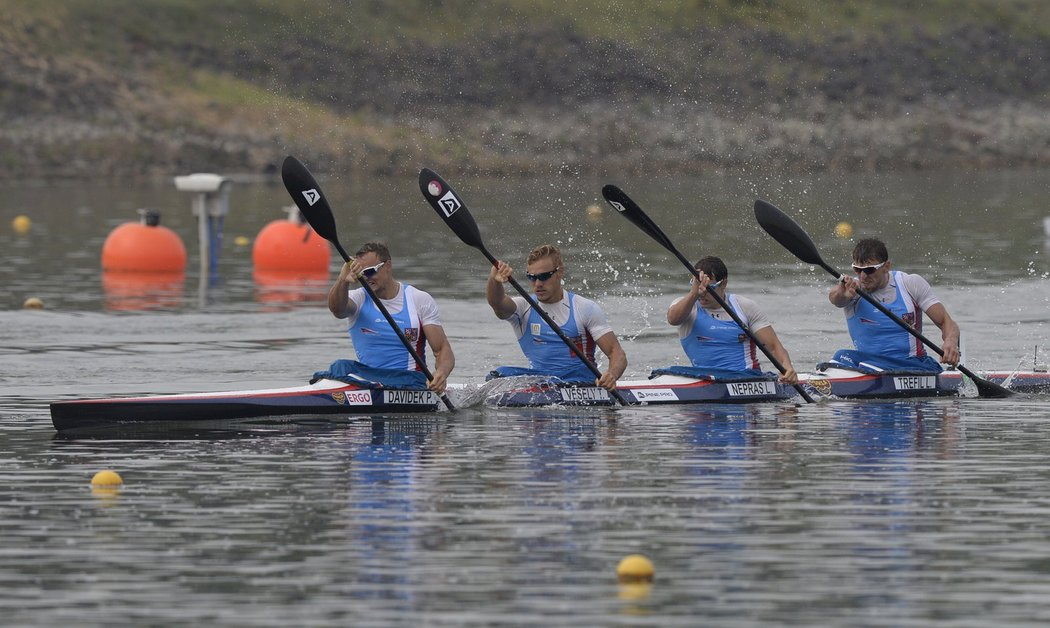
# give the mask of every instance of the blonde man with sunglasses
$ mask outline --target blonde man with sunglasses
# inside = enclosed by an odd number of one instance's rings
[[[444,392],[448,376],[455,366],[455,359],[440,319],[438,308],[432,296],[409,285],[395,280],[393,263],[388,248],[382,243],[368,242],[358,250],[351,261],[343,265],[339,275],[328,294],[328,307],[336,318],[348,319],[348,331],[360,364],[368,368],[355,371],[359,376],[388,383],[402,383],[406,371],[417,375],[419,380],[425,380],[415,361],[381,312],[361,287],[350,289],[359,277],[364,279],[421,357],[426,361],[425,344],[429,344],[436,360],[432,371],[433,379],[426,383],[428,389],[438,393]],[[353,368],[357,365],[342,365]]]
[[[593,384],[612,391],[627,365],[626,356],[604,313],[596,303],[563,288],[562,283],[565,270],[560,251],[552,245],[542,245],[532,250],[526,261],[526,278],[530,284],[540,307],[594,364],[595,346],[602,350],[608,360],[608,367],[596,381],[593,373],[521,296],[512,298],[506,294],[504,285],[512,275],[512,268],[502,260],[491,269],[486,290],[487,301],[499,319],[508,321],[515,331],[520,346],[530,364],[529,368],[500,366],[491,375],[498,377],[525,375],[555,376],[567,382]]]
[[[912,371],[939,372],[943,368],[929,355],[921,342],[859,295],[858,289],[863,290],[921,333],[923,312],[941,329],[944,353],[941,362],[954,365],[960,361],[959,343],[960,329],[922,276],[892,270],[886,245],[878,239],[860,239],[852,253],[854,277],[844,276],[829,292],[830,302],[844,311],[855,348],[839,350],[831,360],[832,364],[865,371],[907,370]]]

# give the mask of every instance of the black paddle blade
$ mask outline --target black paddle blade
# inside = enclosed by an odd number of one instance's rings
[[[419,173],[419,186],[422,194],[438,215],[461,240],[469,246],[484,250],[484,245],[476,222],[466,206],[451,187],[438,175],[430,169],[424,168]]]
[[[287,156],[282,165],[282,177],[284,184],[292,199],[314,230],[325,239],[336,245],[338,240],[334,217],[328,202],[316,181],[307,168],[293,156]]]
[[[622,215],[668,250],[676,252],[674,245],[664,233],[630,197],[615,185],[607,184],[602,189],[602,194],[606,201]]]
[[[1014,396],[1016,393],[1000,385],[977,376],[961,364],[956,366],[958,370],[969,377],[974,383],[980,397],[993,398],[1005,398]]]
[[[762,199],[755,201],[754,210],[756,219],[761,227],[774,239],[802,261],[824,267],[829,268],[822,259],[815,244],[805,230],[778,208]]]

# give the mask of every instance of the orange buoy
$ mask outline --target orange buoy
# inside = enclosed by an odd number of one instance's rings
[[[308,273],[312,274],[323,273],[327,276],[330,260],[329,243],[298,218],[298,209],[293,206],[289,211],[290,219],[275,220],[264,227],[257,236],[253,248],[253,262],[256,271],[272,271]]]
[[[124,223],[113,230],[106,239],[102,248],[102,266],[104,271],[131,272],[153,272],[180,273],[185,272],[187,257],[186,250],[179,236],[171,230],[158,224],[160,217],[158,212],[139,210],[144,215],[140,223]]]

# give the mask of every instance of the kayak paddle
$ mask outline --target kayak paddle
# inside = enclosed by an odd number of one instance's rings
[[[758,223],[769,235],[799,259],[804,262],[822,267],[837,279],[841,279],[842,275],[823,260],[811,238],[802,227],[774,205],[758,198],[755,202],[754,211]],[[865,291],[858,287],[857,294],[942,357],[944,350],[895,314]],[[976,386],[980,396],[1001,398],[1012,396],[1013,392],[1003,386],[977,376],[962,364],[957,364],[956,368],[971,379]]]
[[[333,213],[327,200],[313,176],[303,164],[293,156],[287,156],[282,165],[282,179],[287,190],[295,203],[313,229],[324,238],[333,244],[346,263],[350,263],[350,257],[339,242]],[[428,380],[432,380],[433,376],[425,362],[415,349],[362,275],[356,279],[393,329],[398,337]],[[439,396],[450,411],[456,409],[445,393]]]
[[[483,242],[476,222],[466,206],[457,194],[438,174],[424,167],[419,173],[419,186],[424,197],[449,228],[467,245],[477,249],[486,257],[493,266],[498,266],[498,260],[488,251]],[[597,378],[601,378],[601,373],[590,359],[565,334],[561,329],[535,301],[531,295],[511,276],[508,281],[571,350]],[[610,393],[621,405],[628,405],[627,401],[616,389]]]
[[[609,184],[602,188],[603,198],[622,215],[678,258],[694,277],[699,281],[699,271],[685,258],[664,233],[630,197],[615,185]],[[782,374],[786,372],[786,368],[774,357],[770,351],[752,332],[719,294],[708,285],[707,291],[764,354],[774,367]],[[806,402],[813,403],[812,399],[801,384],[792,385]]]

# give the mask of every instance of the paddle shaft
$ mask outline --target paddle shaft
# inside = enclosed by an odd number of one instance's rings
[[[602,374],[596,366],[589,358],[562,330],[536,302],[534,298],[512,277],[508,277],[508,282],[529,304],[534,310],[598,379],[602,378]],[[497,268],[499,261],[482,245],[477,247],[493,266]],[[615,389],[609,392],[614,397],[623,405],[629,405],[628,401]]]
[[[433,380],[433,376],[427,366],[425,361],[412,346],[400,327],[367,282],[364,276],[359,276],[358,282],[395,332],[398,337],[428,380]],[[350,263],[350,257],[337,240],[333,238],[331,241],[346,263]],[[440,398],[449,410],[455,410],[454,406],[445,393],[441,393]]]

